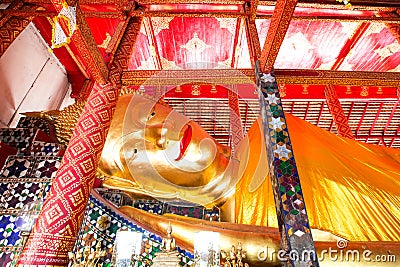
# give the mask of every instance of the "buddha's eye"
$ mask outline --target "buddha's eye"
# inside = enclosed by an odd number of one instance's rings
[[[155,109],[153,106],[153,108],[149,114],[147,119],[149,120],[152,119],[156,114]]]

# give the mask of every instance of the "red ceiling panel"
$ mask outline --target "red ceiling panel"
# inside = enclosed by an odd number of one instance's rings
[[[132,56],[130,62],[128,69],[129,70],[154,70],[156,69],[154,61],[155,59],[151,55],[150,48],[151,50],[147,34],[145,30],[144,25],[143,24],[139,34],[133,51],[135,51]]]
[[[146,7],[150,10],[153,11],[159,11],[182,12],[217,12],[215,11],[222,12],[228,12],[241,11],[243,6],[239,5],[230,5],[208,4],[163,4],[161,5],[143,5]]]
[[[103,57],[103,58],[106,63],[109,62],[111,55],[107,52],[107,48],[110,41],[115,32],[116,29],[120,21],[118,19],[114,19],[86,18],[88,24],[90,28],[98,48]]]
[[[329,69],[336,60],[342,48],[357,27],[358,22],[339,22],[311,21],[295,20],[290,23],[289,28],[281,47],[275,63],[275,68],[300,69]],[[269,20],[261,20],[257,21],[258,31],[260,37],[260,41],[263,47],[269,25]]]
[[[351,51],[347,56],[339,68],[339,70],[371,71],[377,71],[384,72],[393,70],[399,71],[400,53],[400,46],[394,37],[386,27],[384,23],[370,23],[370,26]]]
[[[333,17],[331,16],[340,17],[350,17],[355,18],[353,17],[368,16],[373,16],[379,13],[379,11],[365,10],[338,9],[326,8],[316,8],[302,7],[296,6],[293,16],[318,16]],[[259,5],[257,9],[257,15],[272,15],[275,7],[273,6],[267,6]]]
[[[244,23],[243,22],[240,26],[239,35],[238,37],[239,39],[235,54],[236,56],[235,63],[234,67],[238,69],[252,68],[251,64],[249,48],[247,40],[247,35],[246,35]]]
[[[199,63],[217,63],[230,66],[231,58],[233,50],[233,44],[236,27],[236,19],[232,19],[226,18],[222,19],[214,18],[202,18],[176,17],[169,21],[165,18],[152,18],[152,24],[161,60],[167,60],[178,66],[186,68],[197,68],[204,65]]]

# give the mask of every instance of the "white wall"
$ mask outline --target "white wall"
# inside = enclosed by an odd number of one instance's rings
[[[58,109],[65,98],[70,85],[68,81],[65,69],[59,62],[55,56],[48,51],[48,47],[32,22],[18,37],[5,52],[0,59],[0,127],[15,127],[20,117],[19,113],[29,111],[37,111]]]

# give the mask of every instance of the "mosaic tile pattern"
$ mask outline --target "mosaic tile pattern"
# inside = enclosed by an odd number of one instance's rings
[[[0,172],[0,176],[2,177],[13,178],[19,178],[30,177],[35,160],[35,158],[30,156],[9,156],[5,164]]]
[[[40,118],[30,117],[21,117],[17,125],[17,128],[28,128],[39,129],[49,135],[51,131],[54,126],[50,124],[45,120]]]
[[[19,235],[20,232],[17,226],[20,221],[15,215],[0,215],[0,248],[3,247],[17,246],[22,244],[21,243],[22,239]]]
[[[53,179],[57,170],[61,158],[52,156],[48,157],[41,156],[37,157],[33,156],[11,155],[7,159],[4,165],[0,171],[0,266],[16,266],[16,262],[22,250],[22,242],[17,225],[21,221],[17,218],[17,214],[24,205],[30,202],[44,197],[49,190]],[[18,148],[20,154],[25,154],[31,146],[31,143],[38,131],[31,129],[0,129],[0,139],[5,143]],[[50,154],[55,152],[54,146],[45,147],[48,144],[43,142],[42,151],[46,154]],[[19,125],[29,127],[29,125]]]
[[[99,188],[100,189],[97,189],[99,194],[107,200],[113,204],[117,207],[120,207],[126,205],[132,205],[133,202],[131,198],[123,192],[118,190],[107,189],[103,189]]]
[[[220,209],[217,207],[215,206],[211,209],[205,209],[204,212],[203,219],[209,221],[220,221]]]
[[[10,182],[4,179],[1,179],[0,182],[0,196],[5,196],[5,193],[6,195],[8,188],[8,183]]]
[[[1,197],[2,208],[10,210],[15,209],[21,209],[25,205],[30,202],[40,199],[43,195],[45,184],[44,182],[31,179],[22,179],[18,182],[12,182],[8,183],[8,188],[6,194],[5,192],[5,197]]]
[[[304,200],[293,152],[279,91],[274,72],[268,74],[262,73],[258,62],[256,68],[257,87],[263,124],[268,159],[275,176],[271,178],[275,199],[277,199],[277,212],[279,227],[283,227],[286,230],[281,232],[283,240],[289,240],[284,245],[283,249],[287,251],[295,250],[299,253],[305,250],[316,252],[312,238],[311,232]],[[312,260],[302,263],[308,266],[319,266],[317,260]]]
[[[61,144],[44,142],[40,141],[34,141],[30,149],[30,153],[31,155],[40,156],[61,156],[65,153],[65,149]]]
[[[0,141],[1,141],[17,149],[22,153],[26,152],[30,146],[37,131],[36,129],[30,128],[16,128],[10,129],[6,128],[2,128],[1,130],[0,128]]]
[[[47,156],[43,156],[41,157],[36,157],[35,163],[33,169],[31,176],[37,178],[54,178],[59,167],[61,163],[62,157]]]
[[[16,251],[8,249],[2,250],[0,246],[0,261],[1,267],[11,267],[16,266],[16,262],[20,253],[20,251]]]
[[[48,193],[51,187],[52,183],[52,181],[44,181],[43,184],[44,189],[43,192],[43,202],[45,201],[46,197],[46,196]]]
[[[164,203],[156,200],[136,200],[133,205],[133,207],[152,213],[160,215],[164,213]]]
[[[108,206],[103,203],[92,195],[90,198],[80,232],[78,236],[74,251],[83,250],[83,246],[91,245],[93,249],[97,242],[101,242],[103,249],[112,248],[114,243],[117,231],[123,229],[140,232],[143,233],[142,250],[141,254],[139,258],[138,266],[151,266],[155,253],[161,250],[160,247],[162,241],[161,237],[150,232],[127,220],[116,213]],[[193,265],[193,255],[190,253],[180,249],[179,250],[181,257],[181,266],[188,266]],[[106,259],[105,263],[103,260],[103,266],[110,266]],[[108,261],[112,259],[109,258]]]
[[[200,206],[188,207],[171,205],[169,204],[165,204],[164,207],[164,212],[162,213],[169,213],[183,216],[200,219],[203,219],[204,208]]]

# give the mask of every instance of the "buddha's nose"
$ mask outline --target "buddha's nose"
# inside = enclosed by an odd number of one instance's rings
[[[159,124],[151,125],[147,125],[145,131],[145,139],[153,143],[160,149],[164,149],[166,146],[168,140],[172,138],[170,133],[173,128],[173,122],[171,121],[166,121],[164,122]]]

